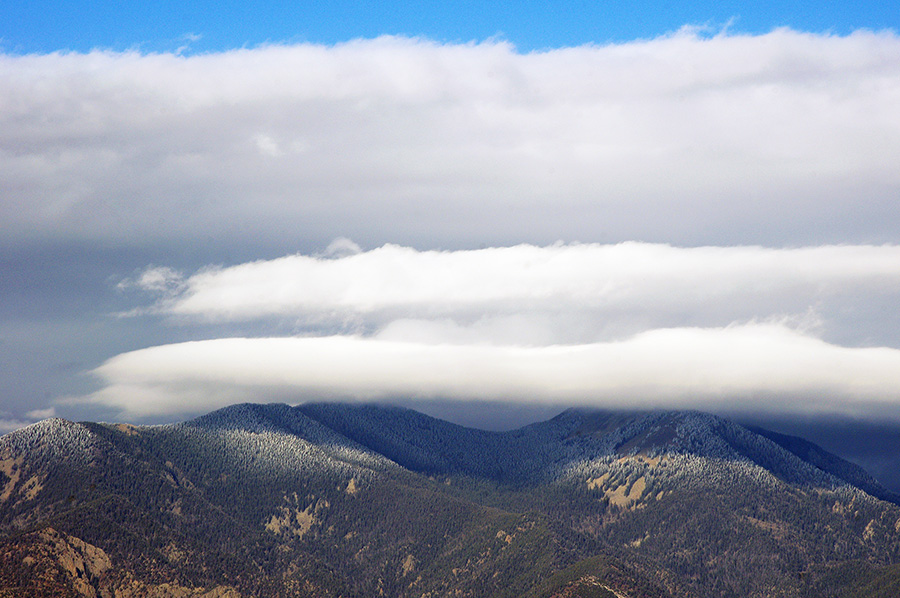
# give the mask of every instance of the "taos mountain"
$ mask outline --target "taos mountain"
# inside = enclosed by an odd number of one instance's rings
[[[715,416],[693,412],[624,412],[569,410],[547,421],[504,433],[469,429],[402,408],[343,404],[265,405],[239,404],[178,425],[140,426],[47,420],[0,437],[0,596],[177,597],[524,597],[529,598],[810,597],[900,596],[900,499],[855,466],[800,439],[745,427]]]

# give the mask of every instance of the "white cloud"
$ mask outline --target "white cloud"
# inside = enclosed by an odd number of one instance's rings
[[[6,434],[27,426],[33,423],[32,421],[25,421],[17,419],[12,419],[0,418],[0,434]]]
[[[54,407],[50,407],[48,408],[38,409],[32,410],[26,413],[26,416],[35,420],[42,420],[54,417],[56,416],[56,411]]]
[[[131,416],[200,412],[238,401],[297,401],[338,397],[359,399],[412,398],[481,399],[620,407],[684,407],[829,413],[896,412],[900,374],[900,350],[885,348],[847,348],[835,346],[777,324],[745,324],[713,329],[684,328],[647,331],[623,341],[582,345],[531,347],[421,344],[354,337],[223,339],[160,346],[115,356],[93,372],[105,383],[101,390],[75,402],[90,402],[116,408]]]
[[[334,259],[347,257],[361,253],[362,251],[361,247],[351,240],[343,237],[339,237],[331,242],[323,253],[317,257],[331,258]]]
[[[900,300],[900,246],[829,246],[780,249],[757,247],[711,247],[681,248],[644,242],[612,245],[582,244],[541,247],[527,245],[467,251],[422,251],[391,245],[356,254],[358,247],[337,259],[298,255],[216,269],[205,269],[182,280],[177,295],[165,294],[155,309],[164,313],[215,322],[274,318],[296,322],[306,330],[347,329],[381,334],[383,338],[407,340],[431,339],[436,342],[481,342],[537,344],[578,343],[619,338],[652,328],[690,326],[722,326],[737,321],[801,318],[814,323],[824,335],[841,333],[841,340],[856,344],[871,343],[872,326],[846,310],[879,301]],[[889,314],[883,314],[880,325],[891,322]],[[845,331],[856,325],[855,336]]]
[[[32,410],[25,414],[27,419],[16,418],[7,413],[0,413],[0,434],[6,434],[25,427],[34,423],[38,420],[42,420],[56,416],[56,411],[54,407]]]
[[[303,240],[310,249],[344,234],[370,246],[396,242],[422,247],[468,247],[522,242],[651,240],[687,244],[787,244],[896,241],[900,225],[893,213],[900,182],[895,156],[900,155],[900,39],[893,33],[859,32],[843,37],[780,30],[764,35],[697,36],[688,31],[653,40],[520,54],[506,43],[452,44],[392,37],[355,41],[331,47],[302,44],[193,55],[94,52],[0,57],[0,194],[5,198],[0,223],[11,244],[51,238],[126,243],[193,243],[197,237],[231,243],[273,243],[283,251]]]
[[[131,288],[135,288],[146,291],[160,293],[170,293],[176,291],[182,286],[183,274],[169,267],[149,266],[132,278],[128,278],[119,282],[117,286],[118,290],[127,290]]]
[[[305,338],[217,339],[123,353],[95,370],[104,386],[88,400],[134,413],[195,412],[237,400],[408,395],[560,401],[624,401],[701,406],[733,401],[789,409],[858,409],[895,400],[900,254],[896,201],[900,193],[900,36],[862,31],[844,37],[780,30],[764,35],[699,36],[687,30],[660,39],[521,54],[505,43],[455,44],[391,37],[327,46],[296,44],[192,55],[97,52],[0,57],[0,226],[3,248],[84,247],[139,251],[182,268],[300,252],[304,254],[185,273],[154,265],[120,285],[158,294],[150,310],[203,326],[203,338],[288,330]]]
[[[883,303],[895,304],[900,296],[900,246],[829,246],[777,249],[754,246],[684,248],[644,243],[520,246],[464,251],[421,251],[391,244],[365,252],[348,239],[339,239],[321,256],[295,255],[223,268],[206,268],[182,278],[176,291],[157,284],[162,299],[150,310],[188,319],[219,323],[250,322],[258,318],[294,322],[306,335],[282,338],[225,338],[159,346],[118,355],[93,371],[103,388],[74,402],[100,404],[136,416],[197,412],[239,401],[298,401],[312,399],[468,399],[589,405],[884,414],[899,411],[900,349],[872,342],[874,328],[898,329],[889,312],[866,324],[854,310]]]

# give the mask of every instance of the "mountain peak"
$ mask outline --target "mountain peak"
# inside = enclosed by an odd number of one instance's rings
[[[614,595],[707,598],[722,596],[842,595],[856,587],[832,572],[849,565],[891,581],[892,569],[882,567],[900,560],[900,507],[874,498],[872,481],[811,443],[741,426],[723,418],[698,412],[569,410],[554,418],[507,432],[491,432],[458,426],[402,407],[323,404],[237,404],[180,424],[141,427],[48,420],[0,438],[0,584],[36,594],[74,595],[86,577],[96,593],[115,594],[127,587],[156,588],[173,581],[199,595],[222,591],[279,598],[303,594],[327,597],[445,595],[457,590],[473,598],[578,595],[603,587]],[[113,566],[100,573],[55,566],[57,554],[105,554]],[[54,591],[36,588],[28,563],[55,572]],[[51,527],[59,533],[20,533]]]
[[[56,417],[31,424],[0,437],[0,451],[35,452],[41,452],[49,454],[57,454],[64,452],[78,453],[82,452],[96,440],[95,435],[83,424]]]

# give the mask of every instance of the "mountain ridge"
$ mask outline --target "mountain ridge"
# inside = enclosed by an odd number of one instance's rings
[[[848,463],[803,440],[744,427],[723,418],[699,412],[568,410],[553,418],[503,433],[467,428],[400,407],[315,403],[295,406],[236,404],[182,423],[152,426],[48,420],[0,438],[0,554],[0,587],[26,588],[31,595],[92,596],[164,595],[279,596],[590,596],[609,592],[627,596],[852,596],[855,588],[892,575],[900,561],[900,511],[889,492]],[[32,571],[39,564],[55,572],[38,588]],[[854,561],[869,577],[843,573]]]

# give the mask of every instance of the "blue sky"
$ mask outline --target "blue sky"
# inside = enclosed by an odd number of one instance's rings
[[[443,42],[482,41],[494,37],[507,40],[522,51],[596,43],[619,42],[668,34],[686,25],[705,26],[716,32],[727,24],[732,31],[763,34],[781,26],[803,31],[844,35],[856,29],[895,29],[900,28],[900,8],[896,2],[807,2],[789,1],[737,2],[733,1],[647,2],[534,1],[512,2],[433,1],[412,3],[355,1],[317,2],[208,2],[56,1],[36,0],[27,2],[3,2],[0,6],[0,48],[9,53],[44,53],[59,50],[87,51],[94,48],[120,50],[207,52],[277,42],[308,42],[330,44],[357,38],[370,38],[385,34],[424,37]]]

